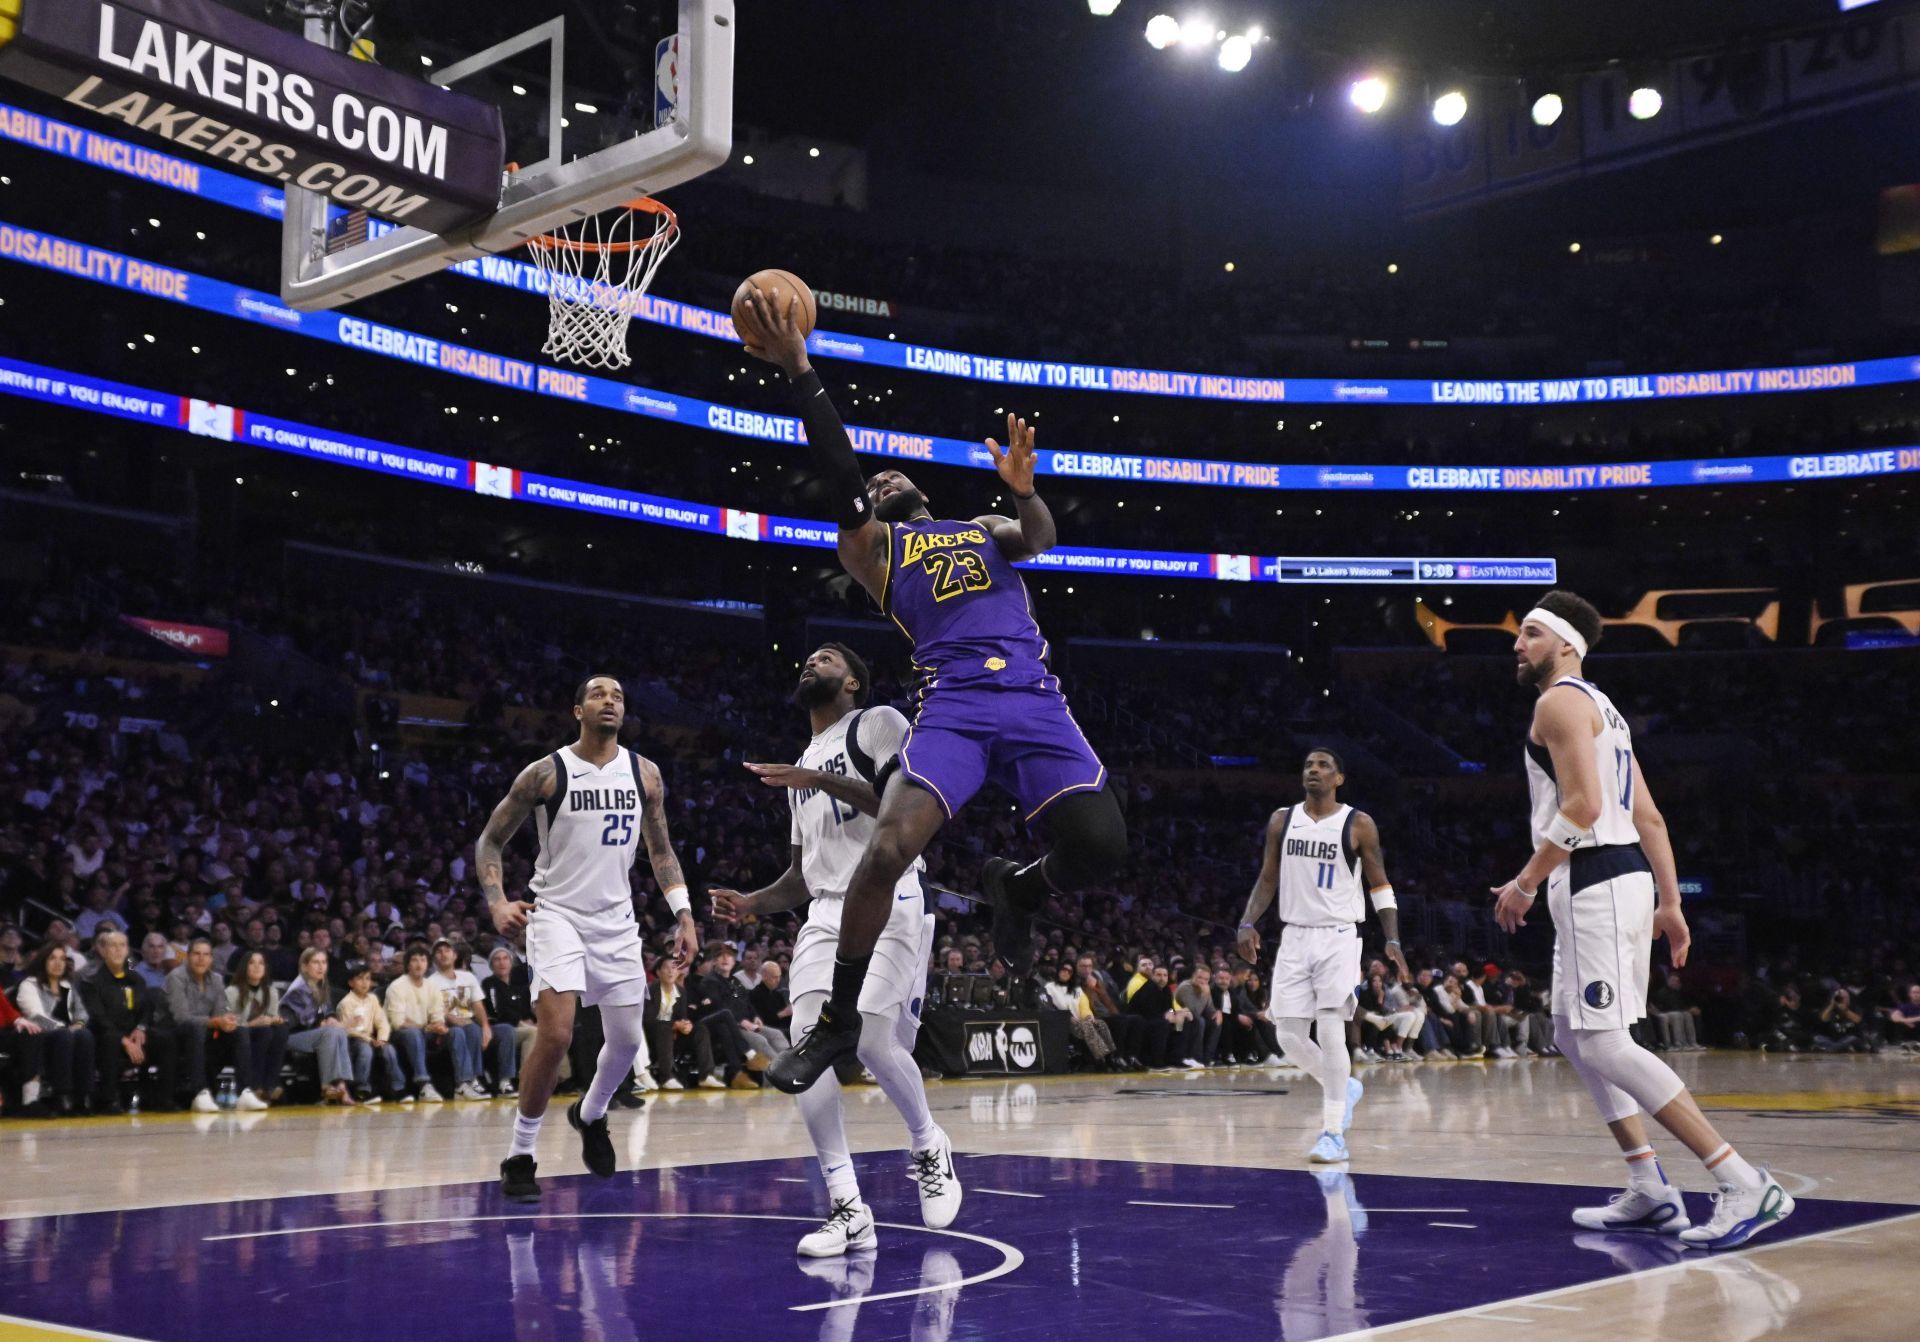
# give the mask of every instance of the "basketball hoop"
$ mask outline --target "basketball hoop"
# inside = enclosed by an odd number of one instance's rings
[[[604,213],[592,215],[529,240],[527,245],[534,263],[546,278],[549,303],[549,334],[542,351],[559,360],[606,369],[625,368],[631,361],[625,346],[628,327],[662,262],[681,236],[674,210],[651,197],[639,197]]]

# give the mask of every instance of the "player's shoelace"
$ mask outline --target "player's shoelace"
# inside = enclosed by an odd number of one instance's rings
[[[919,1183],[922,1197],[935,1198],[942,1194],[947,1175],[941,1167],[942,1151],[938,1148],[932,1148],[924,1152],[916,1153],[911,1157],[914,1168],[912,1177]]]
[[[857,1202],[853,1199],[837,1199],[832,1201],[829,1214],[822,1226],[822,1230],[839,1229],[843,1231],[849,1231],[857,1213]]]

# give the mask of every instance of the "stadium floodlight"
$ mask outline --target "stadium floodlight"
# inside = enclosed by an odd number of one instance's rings
[[[1157,50],[1164,50],[1178,43],[1180,39],[1181,30],[1179,22],[1170,15],[1162,13],[1152,17],[1146,26],[1145,37],[1149,44]]]
[[[1657,115],[1663,107],[1663,98],[1658,90],[1650,86],[1641,86],[1631,91],[1628,98],[1628,110],[1630,115],[1637,120],[1647,120]]]
[[[1352,82],[1348,95],[1351,105],[1364,114],[1372,115],[1382,111],[1388,99],[1390,88],[1386,79],[1377,75],[1368,75]]]
[[[1217,30],[1214,22],[1211,18],[1202,16],[1192,16],[1181,23],[1179,31],[1180,45],[1197,48],[1211,45],[1216,39]]]
[[[1556,124],[1564,113],[1564,103],[1560,94],[1552,92],[1540,94],[1533,102],[1531,109],[1531,119],[1536,126],[1546,127]]]
[[[1222,42],[1217,57],[1217,62],[1221,69],[1228,72],[1238,72],[1246,68],[1251,59],[1253,49],[1251,41],[1243,35],[1231,35]]]
[[[1088,6],[1091,13],[1098,17],[1107,17],[1112,15],[1118,8],[1120,0],[1088,0]]]
[[[1431,111],[1433,121],[1444,127],[1451,127],[1458,124],[1465,116],[1468,106],[1468,101],[1464,92],[1455,89],[1445,92],[1435,99]]]

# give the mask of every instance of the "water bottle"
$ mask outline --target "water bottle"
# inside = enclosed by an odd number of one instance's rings
[[[216,1092],[216,1103],[220,1109],[232,1109],[236,1106],[238,1095],[235,1075],[231,1066],[222,1070],[218,1078]]]

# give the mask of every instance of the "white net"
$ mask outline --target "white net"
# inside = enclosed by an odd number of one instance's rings
[[[642,198],[603,214],[592,215],[528,242],[530,257],[546,278],[549,307],[549,334],[542,351],[558,360],[601,369],[625,368],[632,362],[625,346],[629,323],[664,259],[680,238],[676,215],[668,207],[649,198]]]

